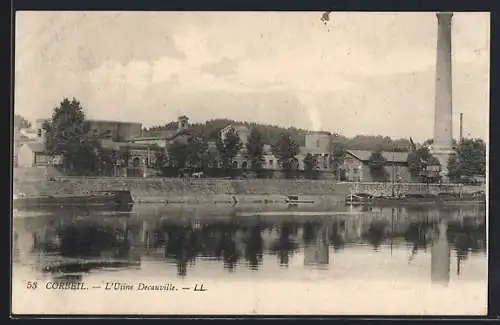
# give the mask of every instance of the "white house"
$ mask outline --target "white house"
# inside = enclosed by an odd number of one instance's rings
[[[49,165],[50,161],[50,156],[47,154],[45,152],[44,144],[39,142],[28,142],[20,145],[17,154],[17,167],[32,167],[45,166]]]

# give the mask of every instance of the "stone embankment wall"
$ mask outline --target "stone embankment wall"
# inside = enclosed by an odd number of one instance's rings
[[[352,191],[360,193],[369,193],[375,195],[383,195],[388,196],[393,194],[397,195],[400,194],[402,195],[410,193],[417,194],[417,193],[426,194],[426,193],[433,194],[437,194],[443,192],[447,192],[458,193],[462,190],[462,193],[467,193],[486,190],[484,186],[465,186],[458,184],[432,184],[410,183],[359,183],[351,185]]]
[[[332,180],[305,180],[263,179],[235,180],[213,179],[142,178],[90,178],[58,177],[51,181],[44,179],[33,180],[27,179],[14,181],[14,193],[23,193],[31,195],[85,194],[90,191],[109,190],[130,190],[135,201],[139,203],[149,203],[169,201],[169,203],[180,203],[218,201],[222,203],[231,203],[234,195],[240,203],[245,201],[255,203],[262,200],[281,201],[288,195],[298,195],[301,200],[319,196],[328,197],[336,197],[343,201],[343,196],[349,192],[350,184],[338,183]]]
[[[298,195],[300,200],[311,200],[331,203],[344,201],[344,196],[352,191],[370,193],[376,195],[391,195],[393,188],[392,183],[340,183],[333,180],[302,180],[268,179],[231,180],[217,179],[190,179],[168,178],[112,178],[102,177],[98,178],[80,177],[55,177],[50,180],[42,178],[18,178],[14,180],[14,193],[24,193],[30,195],[44,195],[85,194],[91,191],[108,190],[130,190],[135,203],[165,203],[169,204],[182,203],[211,203],[232,204],[236,201],[241,204],[272,203],[283,203],[287,195]],[[456,192],[460,190],[459,185],[415,184],[394,184],[395,194],[416,193]],[[461,187],[464,193],[474,191],[484,190],[484,187]]]

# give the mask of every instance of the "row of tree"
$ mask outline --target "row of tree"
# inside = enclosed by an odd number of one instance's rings
[[[223,137],[219,135],[216,139],[216,152],[209,151],[208,140],[201,135],[194,133],[189,135],[187,139],[175,141],[168,147],[168,158],[163,156],[163,153],[158,153],[157,160],[157,166],[161,168],[166,165],[180,169],[190,167],[201,169],[207,168],[211,164],[220,166],[230,174],[235,167],[234,162],[236,156],[243,153],[245,160],[249,161],[248,169],[253,171],[258,175],[262,172],[265,159],[264,138],[259,128],[252,128],[247,142],[243,143],[237,131],[231,128],[225,133]],[[299,153],[299,146],[293,138],[288,132],[283,132],[271,146],[272,154],[277,158],[279,166],[284,172],[286,176],[292,177],[299,167],[298,161],[296,157]],[[307,175],[312,176],[316,168],[317,160],[313,155],[309,154],[304,159],[305,170]]]
[[[390,178],[386,168],[387,164],[386,160],[382,155],[382,151],[408,152],[408,166],[413,181],[420,182],[438,182],[440,178],[439,173],[430,166],[440,166],[439,162],[430,152],[430,147],[433,143],[432,139],[425,140],[421,145],[413,143],[412,139],[392,139],[386,136],[378,136],[360,135],[350,138],[334,133],[332,137],[332,155],[329,162],[333,168],[334,173],[340,173],[341,179],[345,172],[337,167],[342,165],[346,149],[363,150],[373,150],[369,164],[372,179],[379,181],[386,181]],[[295,157],[298,153],[298,147],[304,145],[307,130],[294,128],[285,128],[277,126],[225,119],[215,119],[202,123],[195,123],[189,126],[200,138],[217,141],[220,129],[229,124],[243,125],[253,130],[246,148],[252,164],[257,171],[261,168],[264,143],[272,144],[272,152],[278,159],[286,175],[292,174],[297,164]],[[453,144],[456,149],[456,155],[452,156],[448,164],[449,176],[452,181],[461,181],[465,177],[471,177],[475,175],[485,175],[486,163],[486,145],[482,139],[464,139],[459,143],[454,139]],[[244,145],[238,143],[236,134],[225,143],[217,147],[226,167]],[[307,175],[313,175],[317,160],[313,155],[308,154],[304,159],[304,168]],[[173,130],[178,126],[174,121],[161,126],[157,126],[145,130],[146,134],[164,130]]]
[[[486,173],[486,143],[481,139],[475,139],[464,139],[459,143],[455,145],[456,153],[450,157],[447,167],[448,171],[448,176],[452,182],[461,182],[469,178],[480,175],[484,176]],[[409,152],[407,160],[409,170],[412,180],[416,182],[434,183],[441,181],[440,170],[442,167],[438,159],[432,155],[429,146],[432,145],[432,141],[427,141],[424,145]],[[373,152],[370,158],[369,165],[372,178],[377,181],[386,181],[389,177],[385,168],[387,164],[386,160],[383,156],[380,148]]]
[[[190,124],[190,130],[202,137],[210,141],[216,141],[220,130],[230,124],[235,125],[241,125],[245,126],[249,129],[257,129],[261,136],[263,143],[270,144],[276,143],[283,134],[287,134],[299,146],[305,146],[305,138],[308,130],[292,127],[286,128],[274,125],[262,124],[253,122],[239,121],[228,119],[213,119],[202,123],[196,123]],[[411,142],[407,139],[392,139],[386,136],[359,135],[349,138],[333,132],[332,137],[333,143],[339,146],[346,148],[360,150],[372,150],[375,148],[380,148],[385,151],[409,151],[411,147]],[[177,129],[177,122],[170,122],[163,125],[144,129],[145,135],[154,135],[164,131],[172,131]]]
[[[108,174],[115,166],[128,167],[131,152],[125,147],[115,150],[102,147],[99,140],[103,136],[90,129],[90,125],[86,121],[82,106],[78,100],[65,98],[58,107],[54,108],[51,119],[43,124],[47,154],[61,156],[65,171],[77,174]],[[209,137],[205,137],[203,133],[192,130],[184,137],[170,144],[167,151],[157,150],[154,167],[162,170],[166,167],[174,167],[178,169],[192,167],[201,169],[206,168],[215,161],[220,161],[223,169],[229,172],[233,167],[234,158],[240,153],[242,148],[246,146],[246,157],[250,162],[249,169],[259,172],[262,168],[264,160],[264,138],[258,127],[251,130],[248,142],[244,144],[236,130],[232,129],[227,132],[223,138],[217,137],[216,142],[217,154],[209,150]],[[298,163],[295,158],[299,152],[299,146],[293,138],[290,133],[284,132],[272,146],[272,152],[276,156],[281,167],[287,172],[298,168]],[[316,164],[316,159],[309,155],[305,161],[308,170],[313,171]]]
[[[280,127],[241,122],[236,123],[250,126],[251,130],[247,143],[242,142],[237,131],[231,128],[221,139],[220,130],[233,120],[210,120],[204,124],[194,124],[190,126],[187,136],[171,143],[166,152],[161,150],[156,151],[155,167],[161,171],[170,166],[179,169],[190,167],[203,169],[217,162],[217,166],[228,172],[234,169],[234,159],[239,153],[243,153],[249,162],[248,168],[259,174],[263,167],[265,153],[264,144],[271,143],[271,152],[277,159],[280,167],[288,178],[297,175],[299,164],[297,158],[306,130],[292,128],[286,129]],[[51,120],[44,124],[46,149],[49,154],[62,156],[65,170],[78,174],[105,174],[117,166],[128,167],[130,153],[126,146],[117,150],[102,148],[99,140],[103,136],[92,131],[86,121],[82,106],[78,100],[65,98],[58,107],[54,108]],[[333,135],[333,147],[328,163],[336,173],[343,162],[346,148],[354,149],[346,145],[352,140],[371,145],[370,150],[377,149],[373,151],[369,163],[373,178],[377,180],[387,180],[386,161],[382,154],[389,144],[394,149],[399,140],[394,141],[387,137],[358,136],[349,140],[339,135]],[[456,147],[457,154],[450,159],[448,166],[451,179],[457,181],[465,176],[484,175],[486,167],[486,145],[482,139],[463,139]],[[415,181],[437,181],[437,175],[428,173],[429,167],[439,165],[437,159],[431,155],[428,145],[433,144],[430,139],[417,149],[413,142],[408,140],[409,148],[408,163],[410,174]],[[307,154],[303,162],[306,176],[314,176],[318,161],[315,156]],[[165,126],[150,129],[149,132],[176,127],[172,122]],[[29,127],[29,122],[18,115],[17,124]],[[216,152],[209,150],[209,141],[216,141]],[[405,148],[399,144],[396,148]]]

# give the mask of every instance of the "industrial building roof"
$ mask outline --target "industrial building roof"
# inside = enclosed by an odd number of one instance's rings
[[[388,163],[389,162],[395,162],[406,163],[407,161],[408,156],[408,152],[398,152],[386,151],[382,151],[382,155]],[[357,159],[363,161],[368,161],[373,152],[374,151],[366,150],[346,150],[346,154],[347,153]]]

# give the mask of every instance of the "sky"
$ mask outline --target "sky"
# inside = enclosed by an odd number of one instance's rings
[[[146,127],[164,124],[186,114],[193,123],[215,118],[225,118],[335,132],[348,136],[364,134],[411,138],[421,141],[432,137],[434,104],[437,20],[433,12],[415,13],[332,12],[326,26],[321,20],[322,12],[32,12],[17,12],[16,19],[15,56],[14,111],[32,122],[38,118],[48,117],[64,97],[77,98],[82,104],[88,118],[140,122]],[[489,100],[490,24],[489,13],[461,13],[454,13],[452,32],[454,137],[459,135],[459,114],[464,113],[464,136],[487,139],[489,132]]]

